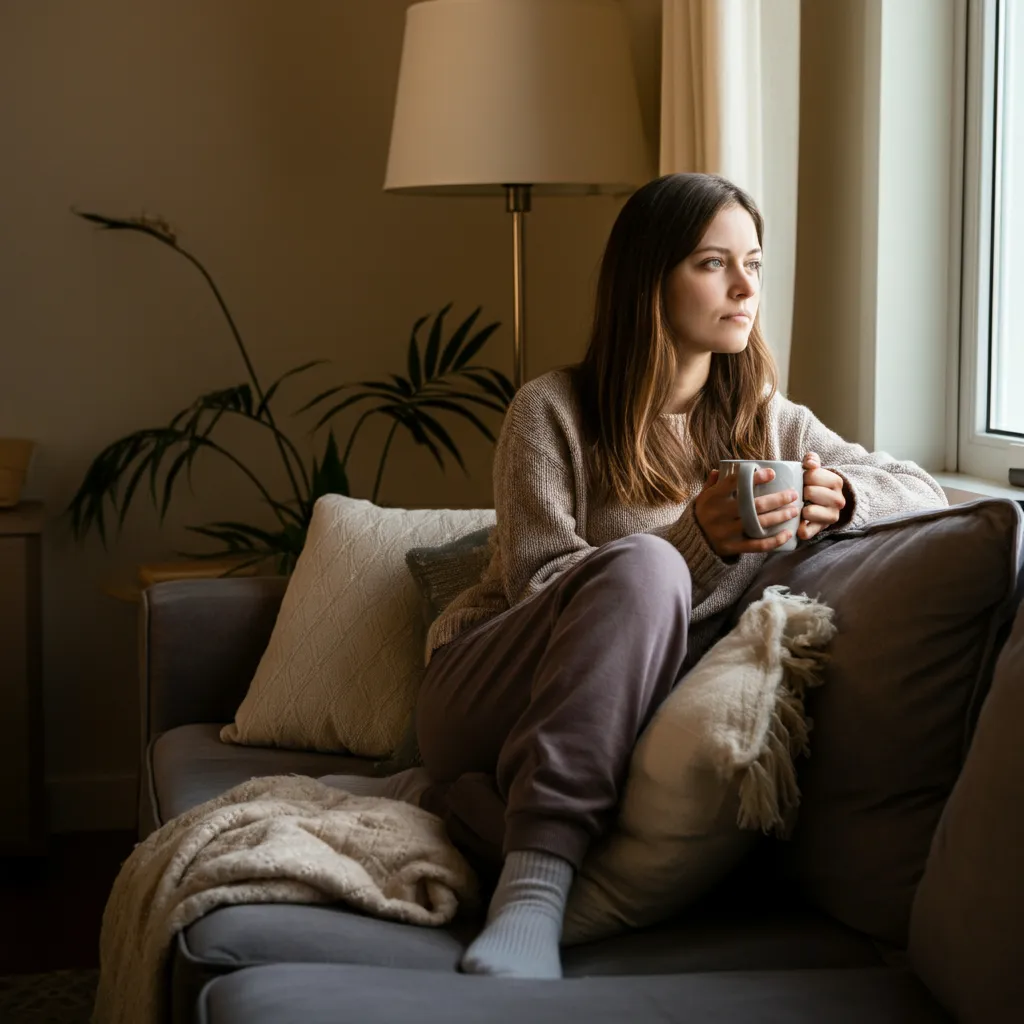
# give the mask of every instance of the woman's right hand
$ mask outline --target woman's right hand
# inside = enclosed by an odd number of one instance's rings
[[[744,535],[738,503],[735,493],[736,482],[734,477],[721,478],[717,469],[711,472],[704,487],[694,500],[694,515],[712,550],[720,557],[729,557],[747,553],[760,553],[769,552],[781,546],[791,537],[799,522],[800,506],[793,503],[803,499],[793,489],[755,498],[755,506],[760,524],[766,528],[792,519],[793,525],[777,534],[761,539],[751,539]],[[774,480],[775,474],[771,468],[761,468],[754,473],[753,481],[756,486]]]

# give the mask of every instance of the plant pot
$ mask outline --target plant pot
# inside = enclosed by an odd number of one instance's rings
[[[0,438],[0,508],[16,506],[19,502],[22,489],[35,447],[35,442],[27,439]]]

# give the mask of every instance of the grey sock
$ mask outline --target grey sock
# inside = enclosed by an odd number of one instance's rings
[[[417,805],[421,794],[432,783],[424,768],[413,768],[385,777],[354,775],[331,775],[320,777],[319,781],[331,786],[359,796],[381,796]]]
[[[560,857],[540,851],[514,851],[506,857],[501,875],[489,909],[487,923],[483,931],[467,950],[461,961],[462,970],[468,973],[497,976],[552,979],[562,977],[559,947],[566,901],[575,872],[571,864]]]

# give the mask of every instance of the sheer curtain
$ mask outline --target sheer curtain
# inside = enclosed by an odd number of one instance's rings
[[[766,220],[764,287],[761,311],[762,327],[778,363],[783,391],[787,384],[792,321],[796,236],[799,96],[799,0],[663,0],[660,172],[702,171],[723,174],[752,194]]]

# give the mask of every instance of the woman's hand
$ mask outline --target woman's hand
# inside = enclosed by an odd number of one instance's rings
[[[846,503],[843,478],[833,471],[821,467],[820,457],[815,452],[808,452],[803,458],[804,478],[804,505],[801,515],[801,522],[797,532],[798,539],[808,540],[839,520]]]
[[[735,494],[736,480],[731,477],[721,478],[717,469],[711,472],[704,487],[694,500],[694,515],[712,550],[721,558],[748,553],[770,552],[785,543],[792,535],[794,529],[788,528],[775,535],[760,539],[748,539],[743,532],[738,503]],[[799,505],[793,506],[802,499],[794,489],[785,491],[756,498],[754,502],[760,524],[765,528],[791,520],[796,523],[800,514]],[[754,485],[770,482],[775,476],[773,469],[761,468],[753,475]]]

